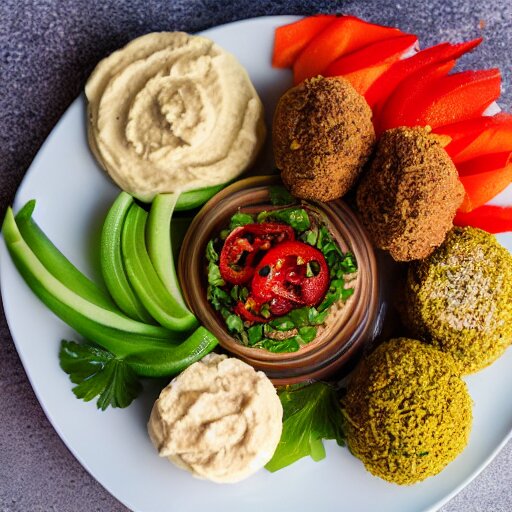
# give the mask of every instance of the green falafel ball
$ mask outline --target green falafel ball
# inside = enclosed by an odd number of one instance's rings
[[[472,403],[465,383],[459,376],[459,367],[451,356],[417,340],[405,338],[396,338],[382,344],[358,365],[350,382],[343,403],[347,444],[352,453],[361,460],[371,473],[390,482],[405,485],[416,483],[438,473],[462,452],[468,442],[472,420]]]
[[[413,263],[409,266],[402,309],[403,322],[409,327],[413,335],[451,354],[461,363],[463,374],[475,372],[494,362],[512,342],[512,255],[498,243],[494,236],[481,229],[469,228],[454,228],[448,235],[444,243],[427,259]]]

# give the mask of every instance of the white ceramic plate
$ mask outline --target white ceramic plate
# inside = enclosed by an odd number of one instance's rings
[[[512,386],[512,349],[489,368],[467,379],[474,406],[474,424],[469,445],[462,455],[440,474],[412,487],[395,486],[370,475],[358,460],[332,442],[327,443],[327,458],[318,464],[307,458],[273,475],[263,470],[249,479],[236,485],[220,485],[198,480],[158,457],[147,436],[146,425],[152,403],[164,383],[152,382],[141,397],[125,410],[98,411],[94,403],[85,403],[74,398],[68,377],[59,367],[57,354],[61,338],[76,339],[76,335],[37,300],[17,273],[2,242],[1,247],[1,284],[5,312],[18,352],[38,399],[57,432],[82,465],[114,496],[134,511],[145,512],[217,510],[234,511],[292,510],[296,512],[315,509],[325,511],[343,510],[374,511],[377,503],[380,512],[404,510],[409,512],[430,510],[439,507],[478,474],[512,435],[512,402],[509,397]],[[118,191],[94,162],[86,143],[84,98],[80,97],[70,107],[41,149],[22,183],[15,200],[15,211],[29,199],[37,199],[35,218],[50,238],[77,266],[92,277],[97,277],[97,245],[102,219]],[[296,18],[284,17],[268,17],[239,22],[209,30],[205,34],[236,55],[248,71],[265,104],[269,121],[277,99],[290,83],[290,73],[269,67],[274,28]],[[512,203],[511,187],[496,200],[502,203]],[[508,249],[512,250],[512,233],[498,238]]]

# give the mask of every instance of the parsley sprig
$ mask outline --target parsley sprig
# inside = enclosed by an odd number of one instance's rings
[[[109,406],[123,408],[128,406],[141,392],[142,386],[137,375],[128,364],[108,351],[87,343],[78,343],[71,341],[62,340],[59,355],[61,368],[69,375],[71,381],[75,386],[72,391],[78,398],[89,401],[97,397],[97,407],[103,411]]]

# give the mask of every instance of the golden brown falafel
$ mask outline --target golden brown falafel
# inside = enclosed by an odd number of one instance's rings
[[[468,441],[472,420],[472,402],[465,383],[459,376],[459,366],[449,354],[445,354],[433,347],[416,340],[405,338],[396,338],[382,344],[358,365],[349,384],[343,403],[348,448],[365,464],[367,470],[385,480],[399,484],[413,484],[438,473],[464,449]]]
[[[399,127],[383,133],[378,143],[376,152],[369,170],[362,178],[357,191],[357,203],[363,222],[377,247],[388,251],[396,261],[409,261],[427,257],[433,250],[443,242],[446,234],[453,226],[453,218],[464,197],[464,189],[458,178],[457,171],[451,159],[442,146],[438,137],[431,135],[429,128],[415,127]]]
[[[348,81],[340,77],[323,78],[317,77],[305,81],[287,91],[280,99],[275,112],[273,124],[273,146],[276,165],[281,171],[281,176],[284,183],[296,197],[313,200],[328,201],[338,198],[345,194],[354,183],[371,152],[375,139],[375,134],[371,119],[373,113],[365,100],[352,86]]]
[[[512,342],[512,255],[498,243],[494,236],[479,229],[469,228],[455,228],[448,234],[444,243],[426,260],[415,262],[409,266],[404,296],[400,308],[404,322],[416,336],[453,355],[461,364],[464,373],[471,373],[483,368],[497,359]]]

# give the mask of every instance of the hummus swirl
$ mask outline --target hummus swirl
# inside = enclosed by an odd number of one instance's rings
[[[211,480],[218,483],[232,483],[247,478],[261,468],[271,459],[281,437],[283,409],[275,388],[263,372],[256,372],[252,367],[236,358],[228,358],[224,355],[210,354],[200,361],[193,364],[171,382],[161,393],[153,407],[148,424],[149,435],[160,456],[164,456],[179,467],[190,471],[194,476]]]
[[[265,134],[262,104],[245,70],[234,57],[209,39],[180,32],[149,33],[134,40],[99,63],[88,80],[85,90],[88,101],[88,136],[91,149],[99,162],[121,188],[142,200],[149,201],[158,193],[179,192],[221,184],[232,180],[250,166],[261,147]]]

